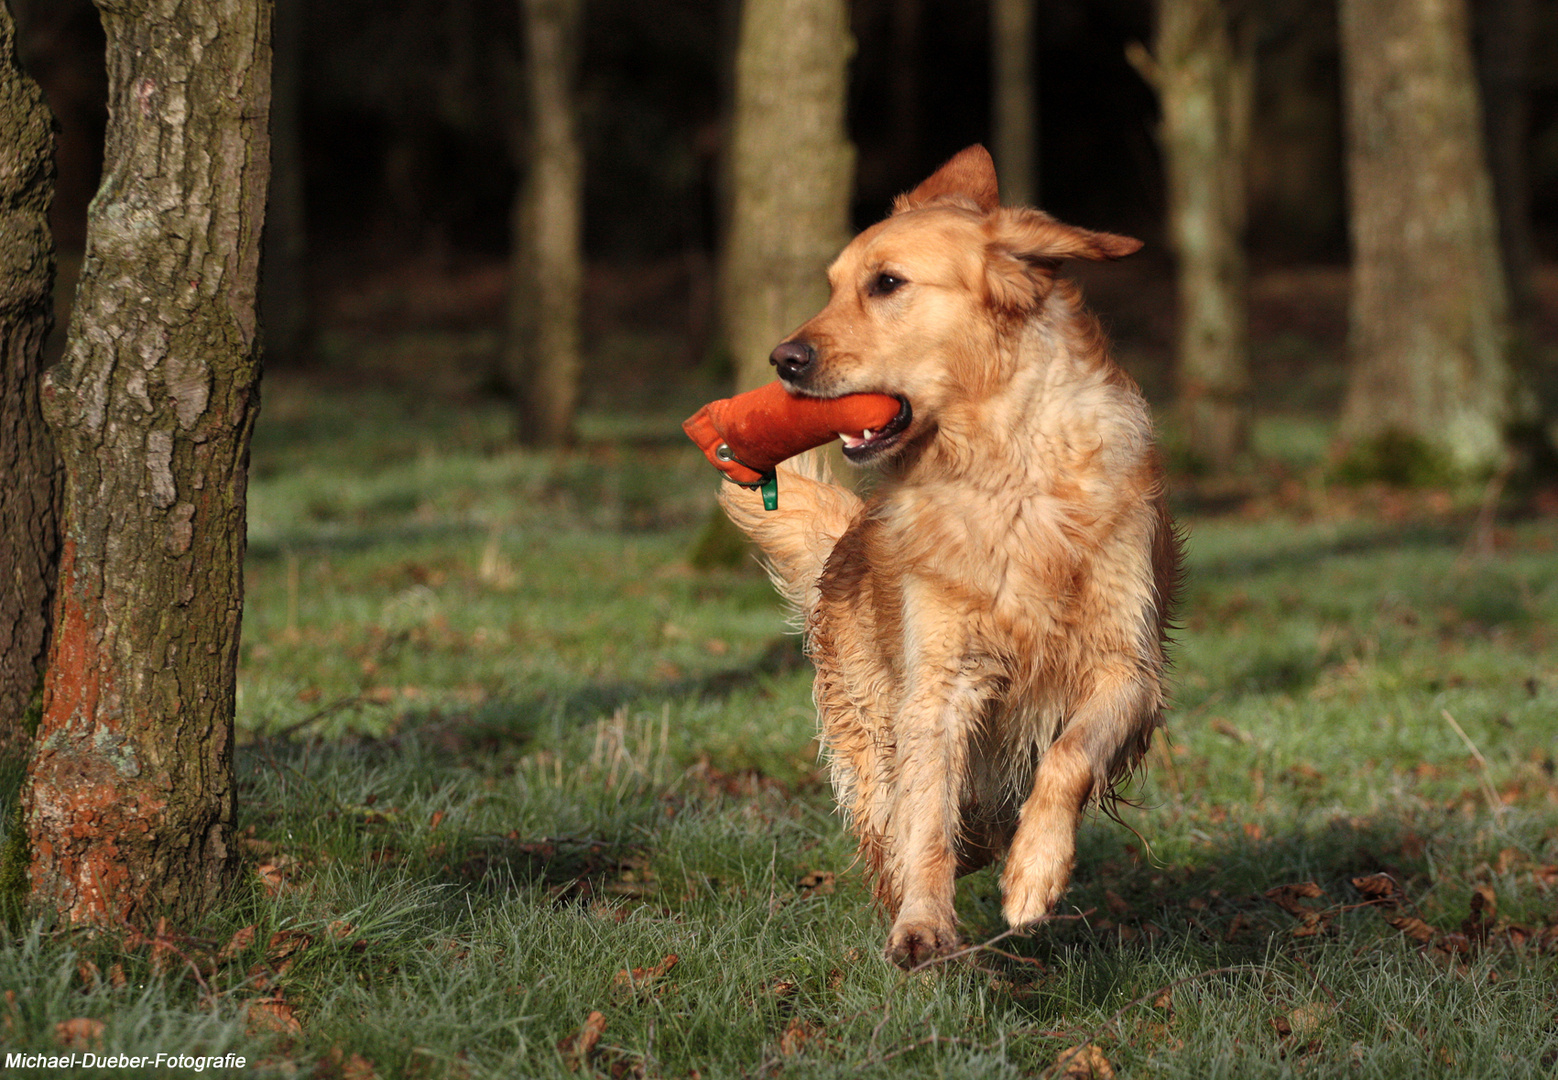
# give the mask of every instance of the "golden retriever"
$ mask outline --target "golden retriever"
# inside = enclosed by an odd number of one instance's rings
[[[1043,920],[1069,884],[1079,816],[1091,800],[1104,801],[1141,757],[1162,717],[1166,630],[1179,571],[1180,544],[1167,510],[1150,415],[1137,387],[1109,358],[1103,333],[1056,266],[1067,258],[1116,259],[1139,249],[1138,240],[1070,227],[1033,208],[1000,207],[993,163],[982,146],[958,154],[846,247],[827,271],[832,293],[826,307],[775,348],[771,359],[792,393],[824,397],[875,391],[898,397],[902,411],[887,427],[844,437],[845,457],[880,469],[881,481],[864,501],[810,465],[780,470],[781,508],[767,513],[755,491],[723,484],[723,508],[764,552],[776,584],[803,616],[824,745],[837,798],[892,924],[885,954],[906,968],[958,948],[954,878],[1004,855],[1003,912],[1012,928]]]

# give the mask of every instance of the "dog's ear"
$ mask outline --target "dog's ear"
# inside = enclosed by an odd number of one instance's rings
[[[991,154],[981,145],[975,144],[959,152],[913,190],[895,198],[893,214],[919,209],[938,202],[970,204],[982,212],[989,213],[999,207],[998,183]]]
[[[1127,256],[1142,248],[1142,241],[1130,237],[1088,230],[1064,224],[1041,211],[1027,208],[1010,208],[993,215],[987,226],[986,266],[991,302],[1000,310],[1018,312],[1030,309],[1047,295],[1058,263],[1069,258],[1112,260]]]

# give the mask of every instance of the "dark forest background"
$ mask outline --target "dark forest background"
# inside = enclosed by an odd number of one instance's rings
[[[439,365],[478,388],[493,370],[501,336],[511,208],[523,170],[524,125],[521,8],[514,0],[346,0],[310,5],[284,0],[278,10],[295,18],[297,176],[301,180],[307,288],[288,292],[306,307],[307,333],[269,348],[268,366],[394,369],[397,350],[378,347],[387,335],[418,327],[470,332]],[[671,372],[717,374],[723,368],[714,301],[738,4],[728,0],[590,0],[584,18],[579,106],[584,153],[586,407],[644,404],[612,395],[658,395]],[[1249,173],[1252,362],[1257,400],[1332,411],[1344,386],[1347,233],[1337,12],[1331,0],[1264,0],[1258,5],[1256,110]],[[1142,256],[1103,271],[1078,268],[1119,345],[1121,358],[1155,398],[1166,395],[1175,315],[1156,96],[1125,58],[1128,44],[1153,40],[1150,0],[1058,0],[1040,6],[1035,37],[1039,205],[1066,221],[1138,235],[1148,242]],[[850,74],[849,131],[858,153],[853,218],[858,228],[882,216],[891,200],[964,145],[991,139],[990,21],[986,5],[955,0],[855,0],[851,16],[857,47]],[[59,176],[53,223],[61,254],[61,295],[67,298],[98,176],[105,121],[102,29],[90,0],[24,0],[17,4],[26,66],[42,85],[59,120]],[[1539,0],[1525,75],[1531,226],[1539,266],[1558,258],[1558,4]],[[1538,343],[1558,340],[1558,279],[1539,269],[1534,327]],[[1501,0],[1472,4],[1478,33],[1499,16]],[[278,156],[276,190],[287,182],[288,159]],[[414,378],[427,378],[426,356],[411,365]],[[290,54],[278,37],[278,72]]]

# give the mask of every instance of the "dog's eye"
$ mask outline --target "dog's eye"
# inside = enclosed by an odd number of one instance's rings
[[[905,283],[904,280],[890,273],[883,272],[876,275],[872,280],[868,288],[869,294],[873,296],[884,296],[893,292]]]

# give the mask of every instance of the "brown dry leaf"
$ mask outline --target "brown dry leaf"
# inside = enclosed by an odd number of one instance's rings
[[[648,989],[651,984],[665,975],[680,961],[676,954],[668,954],[656,965],[649,967],[638,967],[630,971],[625,969],[617,972],[613,978],[613,989],[627,991]]]
[[[266,950],[266,962],[275,974],[284,974],[295,964],[301,953],[313,943],[312,935],[299,930],[282,930],[273,934],[269,940]]]
[[[1473,945],[1481,945],[1485,943],[1496,918],[1498,906],[1496,894],[1490,885],[1479,885],[1473,892],[1470,898],[1468,915],[1461,925],[1461,931]]]
[[[326,930],[334,940],[340,941],[351,935],[355,929],[354,925],[346,921],[337,919],[329,923]]]
[[[1402,897],[1400,886],[1391,875],[1384,873],[1377,873],[1370,875],[1352,878],[1352,883],[1366,899],[1388,905],[1400,903]]]
[[[279,991],[269,996],[252,1000],[245,1007],[246,1031],[252,1035],[277,1033],[287,1035],[301,1035],[301,1027],[290,1006]]]
[[[110,965],[108,976],[110,985],[116,989],[124,989],[127,985],[127,979],[121,963],[115,962]]]
[[[1314,1036],[1320,1026],[1334,1015],[1336,1009],[1327,1002],[1317,1002],[1299,1006],[1287,1013],[1286,1020],[1289,1031],[1300,1039],[1306,1040]]]
[[[90,960],[83,959],[78,962],[77,968],[78,976],[88,989],[94,989],[101,985],[103,978],[101,971],[97,965]]]
[[[1418,917],[1397,914],[1386,916],[1386,922],[1394,928],[1421,943],[1427,943],[1433,940],[1438,934],[1437,930]]]
[[[291,855],[281,854],[257,864],[255,871],[267,896],[275,896],[288,884],[291,876],[291,867],[296,863]]]
[[[819,1040],[823,1030],[818,1024],[796,1018],[790,1022],[780,1039],[780,1051],[783,1056],[790,1057],[802,1052],[808,1044]]]
[[[577,1071],[582,1066],[587,1065],[589,1058],[600,1039],[606,1027],[606,1017],[599,1011],[592,1011],[578,1034],[574,1036],[566,1037],[558,1043],[558,1049],[563,1055],[565,1064],[570,1071]]]
[[[804,898],[831,894],[835,891],[836,883],[836,874],[832,871],[814,870],[803,876],[797,883],[800,896]]]
[[[1306,899],[1324,898],[1325,893],[1314,881],[1280,886],[1267,891],[1266,897],[1282,909],[1300,920],[1300,925],[1292,930],[1292,936],[1297,937],[1315,936],[1325,931],[1335,917],[1336,911],[1315,909],[1299,901]]]
[[[430,831],[437,829],[446,816],[446,812],[442,810],[438,810],[432,814],[428,827]]]
[[[1246,914],[1242,912],[1237,912],[1231,921],[1224,935],[1224,942],[1231,942],[1252,925]]]
[[[1044,1075],[1049,1080],[1113,1080],[1114,1074],[1112,1066],[1100,1048],[1095,1043],[1063,1050],[1052,1066]]]
[[[256,933],[256,926],[251,924],[236,931],[218,953],[216,959],[219,964],[229,963],[251,945]]]
[[[323,1077],[339,1078],[339,1080],[377,1080],[377,1075],[372,1061],[356,1053],[347,1054],[338,1043],[330,1048],[316,1075]]]
[[[72,1050],[98,1050],[102,1048],[102,1040],[106,1025],[102,1021],[89,1018],[75,1018],[56,1023],[54,1030],[55,1037],[62,1047]]]
[[[1132,905],[1112,890],[1106,889],[1105,894],[1106,906],[1115,917],[1120,918],[1127,916],[1132,913]]]

